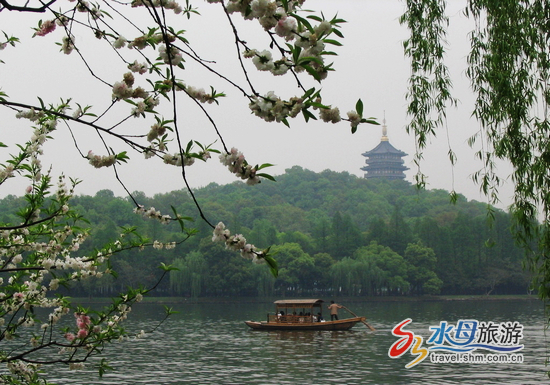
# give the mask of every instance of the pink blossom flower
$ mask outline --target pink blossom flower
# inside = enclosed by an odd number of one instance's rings
[[[147,72],[148,67],[147,63],[138,63],[136,59],[134,62],[128,65],[128,67],[132,72],[136,72],[140,74],[145,74],[143,73]]]
[[[16,292],[18,293],[14,293],[13,298],[17,300],[22,301],[24,297],[24,294],[20,292]]]
[[[80,329],[85,328],[90,324],[90,317],[84,314],[77,313],[73,314],[75,315],[77,325]]]
[[[56,25],[55,20],[49,20],[42,23],[39,30],[34,34],[37,36],[44,36],[54,31],[56,27]]]
[[[132,96],[132,88],[127,85],[126,83],[122,82],[116,82],[113,86],[112,93],[113,91],[113,97],[115,98],[124,99],[128,98]]]
[[[64,336],[64,338],[68,340],[70,342],[71,342],[75,339],[75,335],[72,333],[66,333]]]
[[[279,36],[284,37],[288,40],[292,40],[294,38],[294,34],[293,33],[297,26],[296,21],[294,18],[284,17],[278,20],[276,27],[275,25],[275,31]]]
[[[80,329],[78,332],[76,337],[80,339],[81,339],[85,338],[88,334],[88,331],[85,329]]]

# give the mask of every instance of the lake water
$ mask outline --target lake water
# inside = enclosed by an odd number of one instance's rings
[[[59,384],[320,384],[416,384],[427,383],[450,384],[538,384],[547,380],[545,361],[547,343],[544,328],[544,311],[542,303],[536,300],[476,301],[436,301],[348,302],[340,301],[358,315],[366,316],[369,323],[377,329],[374,333],[362,324],[358,324],[350,331],[278,332],[252,331],[244,324],[243,320],[264,320],[268,311],[273,311],[272,303],[173,304],[174,309],[181,312],[172,316],[161,328],[143,339],[122,342],[106,349],[106,356],[115,370],[100,379],[94,370],[58,371],[49,378]],[[437,326],[442,320],[454,325],[460,319],[500,323],[517,321],[523,325],[523,363],[509,364],[482,364],[432,363],[428,358],[409,370],[404,367],[415,358],[408,352],[395,360],[388,356],[388,350],[397,339],[391,332],[394,326],[408,317],[413,322],[405,328],[427,339],[431,336],[430,326]],[[128,326],[137,330],[146,329],[164,316],[162,305],[140,304],[134,308]],[[346,311],[340,310],[340,317],[346,316]]]

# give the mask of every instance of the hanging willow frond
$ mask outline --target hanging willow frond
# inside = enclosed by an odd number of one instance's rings
[[[510,208],[515,221],[513,231],[518,241],[526,250],[526,265],[535,275],[534,285],[542,299],[550,300],[550,123],[548,105],[550,98],[550,50],[549,46],[550,4],[547,0],[469,0],[464,14],[474,20],[474,29],[469,36],[471,45],[466,72],[476,97],[475,107],[471,114],[478,120],[481,128],[469,141],[470,146],[480,148],[475,155],[481,162],[481,169],[472,176],[492,204],[498,202],[501,178],[497,175],[496,160],[505,160],[513,166],[511,178],[514,184],[513,204]],[[401,17],[401,22],[409,27],[412,36],[404,43],[406,55],[411,59],[412,71],[407,95],[411,120],[408,129],[416,136],[417,148],[416,161],[420,161],[429,136],[435,135],[445,118],[445,108],[456,101],[450,96],[451,83],[444,61],[445,33],[449,20],[445,14],[446,0],[408,0],[406,13]],[[423,175],[419,171],[416,182],[423,187]]]

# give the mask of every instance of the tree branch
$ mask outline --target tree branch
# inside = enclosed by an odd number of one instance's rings
[[[52,0],[47,3],[45,3],[39,2],[43,5],[41,7],[37,7],[19,6],[13,5],[9,3],[5,0],[0,0],[0,4],[3,8],[0,8],[0,12],[4,9],[6,9],[10,11],[29,12],[40,13],[45,13],[49,6],[55,3],[58,0]]]

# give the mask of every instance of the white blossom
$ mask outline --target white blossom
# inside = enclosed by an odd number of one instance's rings
[[[256,54],[252,59],[252,61],[258,70],[263,71],[269,71],[273,69],[274,65],[271,52],[267,50],[263,50],[262,52]]]
[[[120,36],[114,41],[113,46],[118,49],[125,47],[126,43],[127,45],[127,40],[122,36]]]
[[[336,106],[335,108],[324,108],[320,109],[320,116],[323,121],[326,122],[336,123],[340,121],[341,119],[340,115],[339,110]]]
[[[359,124],[361,120],[361,116],[355,111],[349,111],[348,113],[347,111],[347,115],[351,125],[351,127],[357,127]]]

